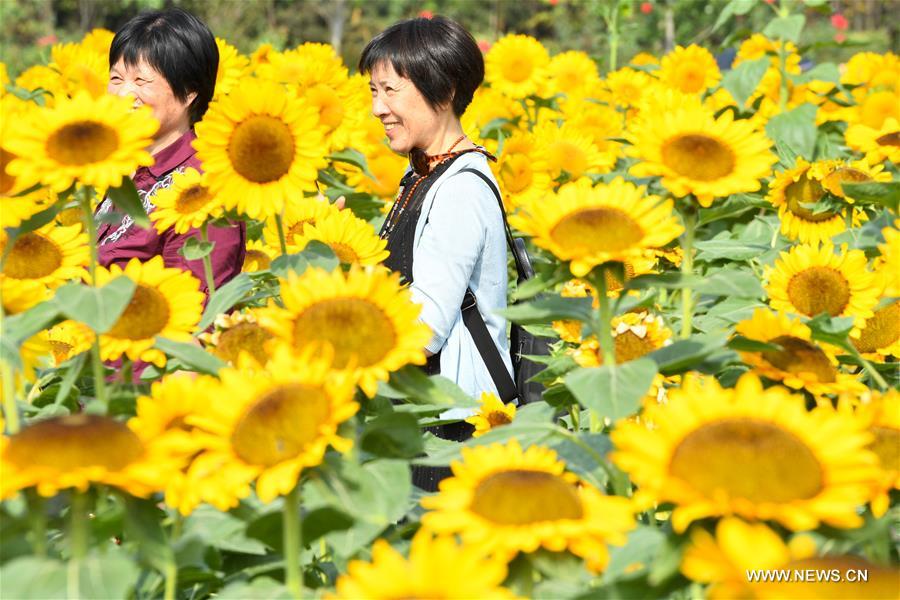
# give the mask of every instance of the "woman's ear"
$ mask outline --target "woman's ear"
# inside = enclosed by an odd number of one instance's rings
[[[187,106],[191,106],[194,101],[197,97],[198,96],[197,92],[190,92],[187,96],[185,101],[185,105]]]

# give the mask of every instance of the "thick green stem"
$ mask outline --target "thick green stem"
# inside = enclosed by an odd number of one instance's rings
[[[609,50],[609,72],[617,70],[617,57],[619,41],[618,22],[619,8],[617,0],[614,0],[611,4],[610,11],[606,20],[608,30]]]
[[[612,366],[616,365],[614,340],[612,334],[611,324],[612,316],[611,306],[608,295],[607,278],[606,276],[607,272],[605,267],[601,267],[598,276],[594,278],[598,301],[599,306],[598,311],[598,316],[599,320],[596,328],[599,340],[604,365]]]
[[[78,190],[77,195],[82,212],[83,224],[88,235],[89,245],[89,270],[92,286],[97,286],[96,272],[98,261],[98,252],[96,242],[96,226],[93,215],[90,200],[90,188],[84,186]],[[107,404],[107,392],[103,366],[100,354],[99,337],[98,333],[91,349],[92,368],[95,390],[95,396],[105,407]]]
[[[32,542],[31,543],[34,555],[40,557],[45,557],[47,554],[47,543],[45,501],[35,490],[31,489],[24,492],[28,503],[28,508],[29,520],[31,527]]]
[[[297,485],[285,498],[283,513],[283,540],[285,564],[286,585],[293,598],[297,600],[302,599],[302,571],[300,561],[301,533],[300,510],[300,486],[299,481]]]
[[[72,599],[80,598],[80,570],[87,551],[88,541],[87,536],[88,530],[87,497],[86,492],[72,491],[69,514],[70,522],[69,536],[70,554],[67,573],[67,598]]]
[[[698,215],[698,211],[691,198],[687,198],[684,207],[683,215],[685,231],[682,240],[683,255],[682,272],[688,280],[692,276],[693,266],[693,247]],[[690,284],[686,284],[682,291],[682,318],[681,339],[688,339],[692,332],[693,300],[693,292]]]
[[[786,64],[787,58],[786,45],[784,39],[779,39],[779,47],[778,51],[780,75],[779,104],[779,113],[785,112],[788,103],[789,93]]]
[[[862,365],[864,369],[871,378],[878,386],[882,392],[887,391],[890,387],[886,381],[872,364],[862,356],[851,342],[848,347],[851,351],[851,353]]]
[[[283,255],[287,255],[287,250],[285,234],[284,235],[283,219],[281,214],[276,214],[275,219],[278,233],[280,248]]]
[[[213,274],[210,254],[205,254],[202,259],[204,268],[204,273],[207,285],[209,295],[213,294],[216,289],[215,282]],[[201,238],[204,243],[208,243],[207,223],[204,222],[201,228]]]
[[[176,596],[178,577],[177,563],[173,555],[167,563],[165,569],[165,581],[164,600],[174,600]],[[182,515],[176,510],[172,527],[169,537],[169,542],[170,546],[174,546],[181,534],[183,519]]]

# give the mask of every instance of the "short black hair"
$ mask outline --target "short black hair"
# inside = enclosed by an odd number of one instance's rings
[[[117,31],[111,45],[109,55],[110,69],[122,58],[127,66],[134,66],[142,59],[161,74],[169,84],[176,98],[183,102],[192,92],[197,94],[189,108],[190,119],[192,124],[200,120],[205,113],[214,94],[219,61],[219,54],[215,38],[210,30],[199,18],[179,8],[170,8],[164,10],[145,12],[131,19]]]
[[[410,79],[433,109],[452,101],[452,108],[456,116],[460,117],[470,103],[476,90],[484,79],[484,61],[481,51],[472,35],[456,21],[442,16],[437,16],[430,18],[416,18],[396,23],[372,39],[363,50],[358,66],[360,73],[371,73],[374,67],[388,61],[399,75]]]

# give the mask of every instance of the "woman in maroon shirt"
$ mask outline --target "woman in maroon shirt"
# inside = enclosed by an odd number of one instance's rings
[[[151,107],[160,125],[150,152],[156,161],[151,167],[139,167],[132,177],[145,210],[149,213],[155,208],[153,201],[156,192],[171,185],[173,174],[189,167],[203,170],[192,146],[194,138],[193,125],[202,118],[214,93],[219,57],[214,36],[202,21],[180,8],[144,13],[130,20],[115,35],[109,53],[110,73],[108,92],[120,96],[132,96],[135,107],[145,104]],[[105,267],[115,263],[124,266],[132,257],[145,261],[156,255],[162,256],[166,266],[190,271],[201,283],[201,290],[208,295],[202,260],[186,260],[179,251],[189,237],[201,238],[198,228],[179,235],[171,229],[159,234],[154,227],[142,228],[135,225],[130,217],[118,212],[108,199],[97,209],[99,262]],[[208,239],[215,243],[211,258],[216,289],[240,273],[245,255],[246,224],[240,223],[224,227],[209,226]]]

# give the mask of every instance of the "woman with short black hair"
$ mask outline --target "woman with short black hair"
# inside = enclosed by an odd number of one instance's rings
[[[397,23],[371,40],[362,53],[358,69],[370,75],[373,114],[382,121],[392,150],[410,156],[411,167],[400,183],[400,192],[380,231],[391,254],[384,263],[409,283],[413,299],[422,306],[420,319],[432,328],[433,336],[425,348],[428,359],[425,372],[447,376],[473,397],[498,389],[462,314],[463,301],[474,302],[487,330],[480,338],[495,346],[499,369],[512,373],[505,319],[496,312],[506,307],[507,263],[505,228],[496,183],[487,162],[496,159],[466,136],[459,121],[484,77],[484,60],[475,40],[461,25],[445,17],[412,19]],[[415,471],[414,482],[425,489],[435,489],[437,479],[448,472]],[[470,426],[463,422],[436,432],[443,437],[462,440]],[[449,411],[444,417],[464,419],[471,412]]]
[[[179,8],[142,13],[129,21],[114,35],[109,54],[110,71],[108,93],[132,98],[135,106],[146,105],[151,107],[160,127],[149,150],[156,162],[151,166],[140,168],[131,176],[147,213],[154,209],[153,199],[157,192],[171,185],[173,175],[190,167],[203,170],[192,146],[194,138],[193,125],[201,119],[214,95],[219,56],[215,38],[206,25],[195,16]],[[135,225],[129,216],[117,213],[110,200],[104,200],[96,213],[104,218],[98,227],[99,262],[106,267],[113,263],[123,266],[133,257],[145,262],[158,254],[163,257],[165,265],[189,271],[201,282],[201,290],[208,294],[202,260],[188,260],[179,252],[187,239],[201,236],[197,228],[181,234],[169,229],[159,234],[154,227],[142,228]],[[211,257],[216,288],[240,273],[245,255],[245,226],[243,222],[223,227],[209,226],[208,237],[215,244]]]

